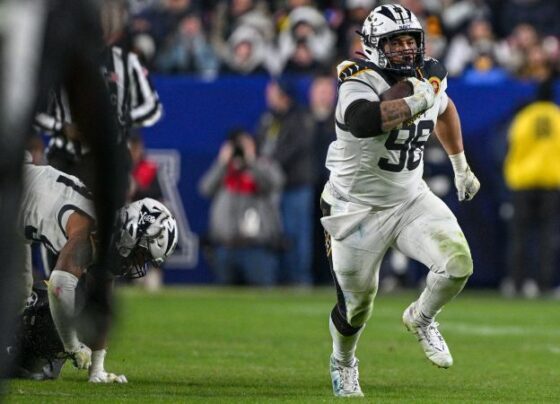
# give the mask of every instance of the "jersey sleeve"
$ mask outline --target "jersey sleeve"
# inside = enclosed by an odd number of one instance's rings
[[[338,110],[342,117],[344,117],[347,109],[351,104],[358,100],[375,101],[379,101],[380,100],[379,96],[370,82],[367,77],[368,68],[356,63],[347,61],[342,63],[338,66]]]
[[[379,101],[379,96],[365,83],[356,79],[350,80],[343,83],[339,88],[338,102],[342,116],[344,116],[348,107],[354,102],[358,100]]]

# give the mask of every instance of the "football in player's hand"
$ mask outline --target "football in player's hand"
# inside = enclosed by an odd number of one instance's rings
[[[412,84],[408,81],[400,81],[395,84],[387,90],[382,93],[380,97],[381,101],[386,101],[404,98],[413,95],[413,89]]]

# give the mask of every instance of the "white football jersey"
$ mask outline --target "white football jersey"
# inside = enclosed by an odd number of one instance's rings
[[[67,241],[66,226],[69,216],[76,211],[84,213],[94,218],[94,206],[90,193],[82,182],[77,178],[49,166],[38,166],[30,164],[24,164],[24,184],[19,216],[18,226],[21,235],[28,244],[34,241],[40,242],[54,253],[59,253]]]
[[[445,92],[447,85],[447,71],[436,59],[427,58],[421,72],[423,77],[429,80],[436,92],[435,104],[412,121],[404,124],[399,128],[375,137],[360,139],[351,134],[345,122],[346,109],[357,100],[379,101],[380,95],[395,83],[385,72],[372,63],[362,60],[343,61],[338,67],[339,84],[338,97],[335,114],[337,140],[330,144],[325,165],[330,171],[329,190],[349,201],[382,209],[394,206],[415,197],[426,186],[422,179],[423,171],[423,155],[424,145],[435,128],[437,117],[447,109],[448,99]]]

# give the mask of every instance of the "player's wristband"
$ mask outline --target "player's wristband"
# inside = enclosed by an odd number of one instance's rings
[[[453,169],[455,173],[461,173],[467,170],[468,166],[465,155],[464,151],[461,152],[453,155],[449,155],[449,158],[451,162]]]

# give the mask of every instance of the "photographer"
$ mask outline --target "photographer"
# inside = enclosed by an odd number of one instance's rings
[[[271,286],[276,283],[278,264],[277,250],[281,243],[281,226],[278,199],[283,183],[283,175],[277,163],[256,154],[255,141],[249,133],[241,130],[232,130],[227,139],[222,145],[217,159],[201,179],[199,186],[201,194],[212,199],[209,222],[210,262],[218,283],[223,284],[233,284],[242,283],[263,286]]]

